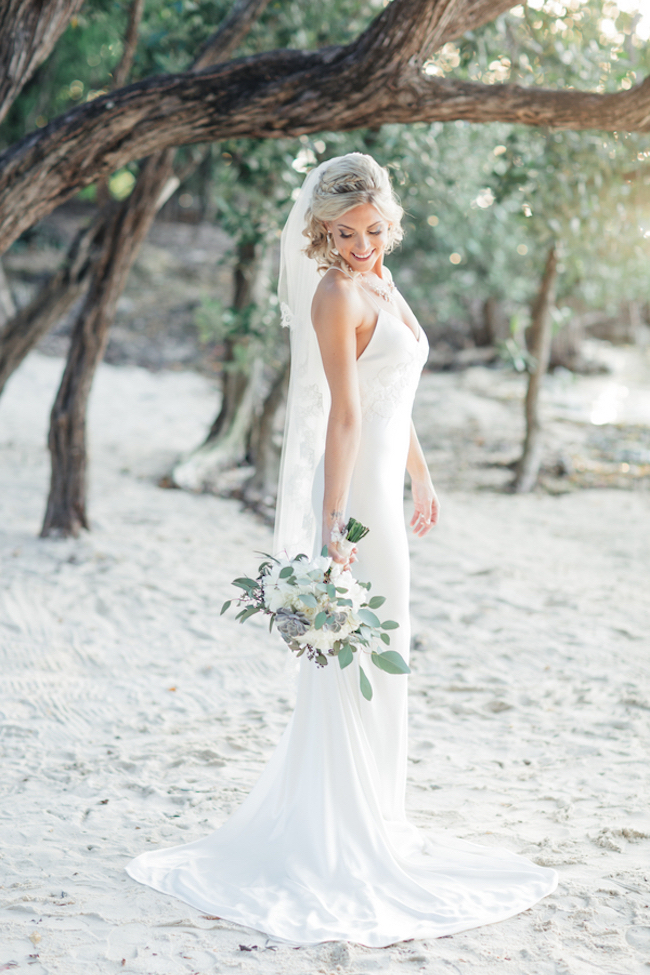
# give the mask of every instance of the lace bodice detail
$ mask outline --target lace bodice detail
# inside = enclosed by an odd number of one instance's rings
[[[398,411],[406,410],[410,413],[421,372],[428,355],[428,343],[421,327],[417,339],[410,327],[383,308],[379,312],[375,330],[368,345],[357,361],[359,378],[362,413],[364,420],[389,419]]]

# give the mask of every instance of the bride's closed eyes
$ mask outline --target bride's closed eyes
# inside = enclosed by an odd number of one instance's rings
[[[348,239],[354,235],[350,233],[346,233],[342,231],[339,231],[339,235],[344,239]],[[369,234],[377,236],[382,234],[383,229],[378,229],[380,230],[369,231]]]

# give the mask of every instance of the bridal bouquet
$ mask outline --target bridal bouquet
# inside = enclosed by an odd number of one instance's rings
[[[398,651],[374,649],[380,642],[387,646],[390,642],[389,630],[396,629],[399,624],[390,620],[380,621],[375,612],[385,601],[385,597],[377,595],[367,598],[371,584],[357,581],[349,569],[329,558],[326,545],[320,556],[312,560],[301,554],[292,559],[269,556],[259,565],[257,578],[239,577],[232,582],[244,592],[236,601],[242,608],[236,617],[241,622],[260,612],[270,617],[269,631],[275,625],[285,642],[298,657],[304,654],[319,667],[327,666],[329,657],[337,657],[342,670],[352,662],[354,653],[363,648],[377,667],[390,674],[405,674],[411,671]],[[349,551],[369,530],[351,518],[339,539],[343,544],[340,548]],[[372,689],[364,670],[360,665],[360,690],[367,700],[372,699]],[[221,609],[222,614],[228,610],[234,600],[227,600]]]

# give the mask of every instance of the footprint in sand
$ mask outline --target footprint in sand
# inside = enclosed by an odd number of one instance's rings
[[[635,926],[628,929],[626,933],[626,941],[633,947],[640,950],[644,949],[650,951],[650,927]]]

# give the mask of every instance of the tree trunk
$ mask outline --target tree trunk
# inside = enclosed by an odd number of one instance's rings
[[[119,206],[105,231],[102,253],[93,270],[92,282],[73,329],[69,356],[59,390],[52,411],[48,444],[52,463],[50,491],[41,536],[76,536],[82,528],[89,528],[86,510],[86,452],[85,439],[87,402],[95,370],[103,356],[116,306],[139,246],[147,233],[156,211],[156,204],[159,197],[159,177],[161,170],[166,176],[171,166],[171,150],[144,162],[145,179],[138,180],[130,198],[131,206]]]
[[[241,360],[246,359],[249,347],[249,339],[227,340],[222,380],[222,398],[220,410],[203,444],[173,469],[171,480],[175,486],[194,491],[210,491],[220,494],[228,494],[240,488],[242,479],[250,473],[250,469],[227,474],[250,460],[249,451],[250,434],[256,411],[260,404],[264,364],[261,356],[256,356],[248,368],[242,367]],[[237,261],[233,274],[233,311],[241,314],[264,298],[260,293],[260,272],[262,268],[262,244],[246,240],[239,243],[237,249]]]
[[[0,333],[0,395],[13,372],[37,343],[72,307],[83,294],[90,280],[93,260],[97,255],[98,246],[104,233],[107,214],[103,214],[86,229],[79,232],[69,249],[65,264],[53,275],[26,306],[13,313]]]
[[[4,327],[7,321],[11,319],[15,314],[15,307],[12,293],[6,278],[2,261],[0,261],[0,328]]]
[[[290,364],[288,359],[279,370],[269,390],[260,412],[255,416],[249,438],[249,452],[255,472],[243,486],[242,497],[247,506],[251,507],[264,517],[271,524],[274,518],[281,457],[281,446],[277,443],[274,435],[277,415],[286,400],[290,371]]]
[[[543,379],[548,367],[550,353],[552,332],[552,317],[551,313],[555,300],[557,273],[557,248],[554,242],[549,251],[539,291],[533,308],[529,342],[530,352],[534,361],[530,368],[525,404],[526,434],[522,456],[518,464],[513,488],[516,493],[526,493],[532,490],[536,484],[541,464],[543,445],[542,430],[539,409],[539,396]]]
[[[95,371],[103,356],[118,300],[125,286],[129,271],[159,207],[163,201],[165,188],[172,174],[174,149],[167,149],[146,159],[131,194],[108,222],[104,234],[102,252],[94,267],[92,284],[74,327],[67,364],[52,411],[48,444],[52,463],[50,490],[41,536],[77,536],[82,528],[89,528],[86,506],[86,418],[87,402]],[[269,0],[238,0],[222,27],[214,35],[193,66],[198,69],[208,62],[230,52],[232,45],[238,43],[254,16],[266,6]],[[131,9],[130,26],[140,10],[139,0],[134,0]]]

